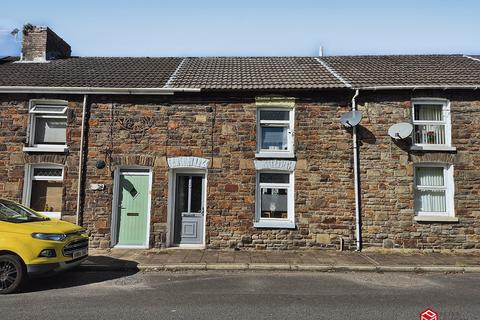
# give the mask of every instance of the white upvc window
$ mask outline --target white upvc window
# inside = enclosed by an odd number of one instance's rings
[[[415,148],[429,150],[438,150],[451,148],[451,130],[450,109],[450,105],[447,100],[439,99],[416,99],[412,101],[412,117],[414,129],[413,132],[413,144]]]
[[[294,124],[294,108],[257,108],[257,157],[282,158],[289,158],[294,157],[294,140],[293,136]]]
[[[256,217],[254,227],[265,228],[295,228],[294,215],[294,172],[268,171],[257,171],[256,206]]]
[[[53,218],[61,218],[63,187],[64,168],[62,165],[50,164],[33,164],[31,165],[27,165],[25,177],[23,203],[27,206],[43,214]]]
[[[438,216],[443,217],[454,217],[454,190],[453,165],[432,164],[419,164],[415,166],[414,176],[415,210],[417,216],[429,216],[434,217]]]
[[[43,152],[63,152],[67,148],[66,141],[67,115],[67,101],[51,100],[30,100],[29,117],[29,125],[28,146],[23,150],[30,152],[40,151]]]

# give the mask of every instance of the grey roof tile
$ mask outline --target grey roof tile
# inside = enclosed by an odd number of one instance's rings
[[[44,63],[8,63],[0,64],[0,86],[24,86],[57,87],[90,87],[113,88],[158,88],[163,87],[182,60],[182,58],[120,58],[98,57],[84,57],[54,60]]]
[[[242,90],[265,89],[309,89],[332,88],[341,88],[345,86],[331,74],[313,57],[195,57],[186,58],[181,67],[169,84],[170,87],[195,88],[217,90]]]
[[[340,77],[356,88],[390,86],[480,86],[480,62],[460,55],[393,55],[391,56],[333,56],[317,58],[313,57],[204,57],[182,58],[119,58],[97,57],[71,58],[51,61],[47,63],[13,63],[19,58],[9,57],[0,59],[0,86],[65,87],[131,88],[198,88],[206,90],[253,90],[296,89],[303,90],[337,88],[346,88],[345,84],[325,68],[318,60],[323,62]]]
[[[460,55],[384,55],[382,56],[342,56],[322,57],[321,59],[346,81],[356,88],[369,87],[394,86],[475,86],[480,85],[480,64],[476,61]]]

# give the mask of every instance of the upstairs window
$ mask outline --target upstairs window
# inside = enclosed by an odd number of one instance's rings
[[[414,145],[422,147],[433,147],[437,146],[442,147],[447,147],[451,146],[450,112],[447,101],[424,101],[421,100],[413,102],[413,118],[414,130],[413,135]]]
[[[415,190],[415,211],[418,216],[454,216],[453,200],[454,196],[453,179],[453,169],[451,165],[423,165],[415,167],[415,182],[414,186]]]
[[[294,228],[294,205],[293,182],[293,173],[289,172],[269,172],[259,171],[257,174],[257,208],[256,221],[254,225],[256,227],[285,228]]]
[[[267,109],[259,108],[257,112],[257,157],[293,157],[293,120],[294,116],[293,109]]]
[[[42,102],[32,102],[29,112],[30,116],[29,137],[29,148],[25,151],[37,151],[34,149],[39,149],[39,151],[63,151],[66,147],[67,110],[67,102],[44,103]]]
[[[63,182],[64,169],[62,165],[44,164],[36,164],[27,167],[27,173],[25,182],[24,199],[24,204],[41,213],[54,218],[60,218],[62,206]]]

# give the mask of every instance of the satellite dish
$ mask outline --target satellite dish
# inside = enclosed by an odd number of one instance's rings
[[[359,124],[362,118],[362,113],[359,111],[353,110],[342,115],[340,120],[343,125],[347,127],[353,127]]]
[[[407,138],[412,133],[413,129],[413,128],[412,124],[408,123],[398,123],[393,125],[389,128],[388,133],[392,138],[398,140]]]

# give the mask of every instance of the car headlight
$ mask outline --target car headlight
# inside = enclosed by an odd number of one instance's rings
[[[40,233],[33,233],[32,236],[34,238],[42,240],[61,241],[63,241],[66,237],[66,235],[64,234],[58,234]]]

